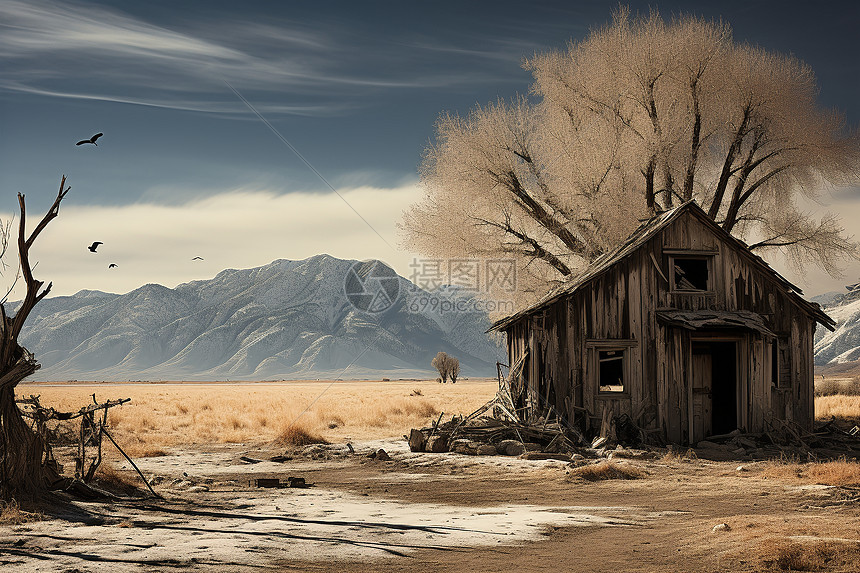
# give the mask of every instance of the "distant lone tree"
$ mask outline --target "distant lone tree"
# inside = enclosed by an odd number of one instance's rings
[[[15,401],[15,389],[19,382],[37,370],[40,366],[31,353],[18,344],[18,339],[22,328],[34,306],[50,292],[51,282],[42,290],[44,283],[34,278],[30,261],[30,250],[36,239],[53,218],[58,215],[60,204],[70,188],[66,187],[63,175],[57,196],[52,205],[30,234],[26,236],[26,211],[24,194],[18,193],[20,216],[18,224],[17,246],[19,261],[19,272],[25,283],[26,292],[23,300],[13,316],[6,315],[5,300],[0,302],[0,497],[7,499],[20,494],[34,494],[47,488],[59,478],[55,467],[48,463],[47,446],[25,421]],[[2,249],[0,257],[5,254],[10,236],[10,226],[2,227]]]
[[[449,375],[451,379],[452,383],[456,383],[460,373],[460,364],[458,359],[454,357],[449,355],[448,357],[449,369]]]
[[[431,365],[439,372],[440,376],[438,380],[442,383],[447,383],[448,378],[451,378],[452,383],[456,383],[460,373],[460,364],[458,359],[441,351],[431,360]]]
[[[449,375],[449,356],[444,352],[440,351],[431,361],[431,366],[437,370],[440,376],[440,380],[442,383],[446,383]]]
[[[748,242],[754,251],[779,250],[796,269],[813,262],[834,277],[843,261],[858,258],[858,245],[845,234],[834,213],[816,219],[803,209],[803,203],[829,189],[860,182],[860,138],[856,129],[848,129],[841,114],[818,106],[816,78],[809,66],[793,57],[734,42],[728,25],[684,15],[667,22],[657,12],[635,17],[621,7],[611,23],[564,50],[535,55],[524,64],[533,75],[532,98],[521,97],[476,108],[469,116],[443,115],[437,122],[435,140],[425,151],[420,170],[424,197],[407,211],[400,226],[410,247],[429,256],[507,258],[517,260],[517,291],[533,299],[618,245],[641,220],[694,199],[723,229]]]

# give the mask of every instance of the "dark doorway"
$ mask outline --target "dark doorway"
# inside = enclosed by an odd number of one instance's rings
[[[698,340],[693,342],[693,379],[692,398],[693,402],[692,439],[697,442],[708,435],[728,433],[737,428],[737,360],[736,341],[712,341]]]

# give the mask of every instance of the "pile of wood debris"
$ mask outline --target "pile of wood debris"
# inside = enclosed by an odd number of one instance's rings
[[[450,452],[472,455],[499,455],[518,456],[528,459],[570,459],[570,454],[577,451],[577,444],[573,441],[571,431],[557,422],[533,425],[491,417],[453,417],[447,422],[441,423],[441,416],[432,427],[412,430],[408,438],[410,450],[414,452],[431,452],[435,453]]]
[[[613,436],[597,436],[588,441],[579,433],[558,422],[531,424],[486,416],[470,417],[453,417],[443,424],[440,417],[431,427],[412,429],[407,439],[411,451],[438,453],[450,452],[469,455],[498,455],[517,456],[523,459],[555,459],[570,461],[586,458],[651,458],[681,449],[677,445],[657,446],[640,442],[622,444]],[[710,436],[693,447],[698,456],[719,459],[750,459],[795,458],[805,460],[834,459],[840,457],[860,459],[860,426],[844,431],[833,420],[816,428],[814,432],[804,432],[793,424],[777,420],[772,423],[774,430],[762,433],[747,433],[737,430],[726,434]]]
[[[468,416],[455,416],[443,423],[443,413],[431,427],[412,429],[407,439],[411,451],[436,453],[451,452],[470,455],[497,455],[518,456],[525,459],[557,459],[569,461],[583,458],[612,457],[641,458],[654,457],[679,448],[660,441],[655,436],[639,427],[626,415],[604,420],[597,435],[587,434],[568,424],[559,416],[524,421],[514,406],[509,389],[509,382],[499,370],[499,390],[494,398]],[[784,457],[812,460],[842,457],[860,459],[860,426],[845,431],[833,420],[819,426],[812,432],[807,432],[795,423],[774,419],[768,421],[769,430],[761,433],[747,433],[737,430],[726,434],[710,436],[694,445],[699,456],[749,459],[765,459]]]
[[[856,459],[860,458],[860,427],[855,426],[849,430],[841,429],[835,419],[819,425],[810,433],[791,422],[774,419],[768,422],[769,430],[761,433],[746,433],[736,430],[726,434],[710,436],[696,444],[696,450],[722,451],[740,457],[763,459],[778,457],[792,457],[809,460],[835,458],[843,456]]]

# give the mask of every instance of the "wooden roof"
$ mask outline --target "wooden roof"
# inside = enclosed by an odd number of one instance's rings
[[[525,316],[530,315],[541,310],[566,296],[570,295],[634,252],[684,213],[689,213],[694,216],[723,240],[745,255],[751,263],[771,275],[773,279],[783,287],[790,300],[802,310],[831,331],[835,329],[835,321],[821,310],[820,306],[802,298],[802,291],[782,276],[760,257],[752,253],[746,243],[734,237],[719,226],[693,201],[689,201],[673,209],[659,214],[644,222],[628,236],[626,240],[614,250],[602,255],[594,261],[578,275],[568,279],[537,302],[529,307],[494,323],[488,331],[501,330]]]

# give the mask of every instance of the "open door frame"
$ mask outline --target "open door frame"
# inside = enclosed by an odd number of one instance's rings
[[[745,339],[744,335],[719,332],[697,332],[691,336],[691,340],[688,361],[690,369],[689,382],[687,390],[688,420],[688,434],[691,443],[697,442],[708,436],[696,437],[694,423],[694,401],[693,382],[695,374],[693,368],[693,346],[698,343],[720,343],[724,342],[735,343],[735,404],[736,426],[740,427],[744,410],[741,406],[741,400],[743,385],[741,384],[742,374],[741,363],[747,356],[742,347]],[[713,396],[713,378],[711,375],[711,385],[710,392]],[[712,402],[710,415],[713,420],[714,411]],[[711,434],[713,434],[713,424],[711,420]]]

